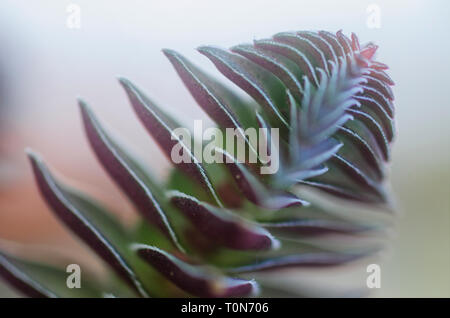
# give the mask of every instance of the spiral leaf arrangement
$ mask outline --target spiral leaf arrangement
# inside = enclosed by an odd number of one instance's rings
[[[37,297],[166,296],[232,297],[270,294],[273,287],[251,279],[255,273],[270,271],[285,267],[301,267],[336,266],[370,255],[377,249],[370,247],[356,249],[311,243],[310,237],[326,237],[331,233],[357,236],[374,229],[363,222],[341,217],[329,211],[321,205],[303,198],[295,189],[314,189],[325,198],[340,198],[336,202],[375,207],[386,210],[390,199],[384,185],[386,167],[394,134],[392,79],[385,72],[387,66],[373,59],[377,46],[371,43],[361,46],[355,34],[349,38],[340,31],[336,33],[302,31],[278,33],[271,38],[233,47],[227,50],[209,46],[199,47],[198,51],[209,59],[221,73],[251,97],[246,99],[218,81],[175,51],[162,50],[198,104],[221,129],[233,128],[242,134],[247,150],[259,157],[256,163],[240,162],[223,148],[214,150],[225,159],[223,163],[205,164],[199,161],[184,141],[174,137],[173,130],[181,126],[127,79],[119,79],[137,116],[163,152],[170,160],[171,148],[180,145],[192,161],[176,164],[166,185],[158,183],[140,162],[132,156],[110,136],[85,101],[79,101],[86,136],[97,158],[111,178],[134,205],[141,218],[133,228],[124,227],[98,202],[60,182],[53,175],[40,156],[31,150],[27,151],[40,192],[56,216],[110,267],[113,279],[103,282],[89,281],[80,289],[65,288],[65,273],[56,268],[19,259],[5,253],[0,253],[0,275],[26,295]],[[280,169],[273,175],[261,175],[258,168],[263,166],[257,149],[242,132],[249,127],[260,128],[280,128],[280,142],[278,148],[269,146],[269,151],[278,153]],[[267,133],[265,142],[270,146],[273,136]]]

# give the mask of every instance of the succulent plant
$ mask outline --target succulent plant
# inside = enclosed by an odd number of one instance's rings
[[[93,278],[83,278],[82,289],[67,289],[64,271],[54,267],[23,260],[5,253],[0,253],[0,275],[26,295],[41,297],[163,296],[231,297],[259,295],[270,296],[273,290],[282,290],[284,286],[270,286],[252,279],[255,274],[287,267],[310,267],[337,266],[371,255],[381,247],[375,246],[335,246],[328,241],[329,234],[350,235],[357,241],[359,235],[381,229],[363,219],[344,216],[334,210],[356,205],[362,209],[369,207],[377,212],[389,211],[390,199],[385,184],[386,167],[394,134],[392,79],[385,72],[387,66],[373,59],[377,46],[371,43],[361,46],[355,33],[350,38],[342,33],[301,31],[278,33],[271,38],[233,47],[228,50],[208,46],[200,47],[198,51],[209,59],[221,73],[252,98],[245,98],[200,69],[180,54],[171,50],[162,50],[198,104],[221,129],[237,128],[248,152],[259,157],[256,163],[238,161],[223,147],[214,150],[225,159],[224,163],[203,163],[198,160],[185,140],[173,136],[173,130],[181,125],[126,78],[119,79],[139,119],[165,155],[170,159],[173,147],[179,145],[192,162],[173,163],[173,170],[165,184],[157,181],[141,162],[110,136],[84,101],[78,100],[86,135],[98,160],[112,179],[134,205],[141,217],[134,227],[125,227],[99,202],[65,185],[54,176],[40,156],[31,150],[27,151],[41,195],[57,217],[77,236],[102,259],[111,272],[111,280],[98,282]],[[279,128],[279,145],[272,143],[274,136],[266,133],[264,142],[279,159],[279,170],[273,174],[261,174],[259,168],[268,163],[259,158],[260,150],[242,132],[249,127],[262,128]],[[332,208],[323,201],[334,202]],[[317,243],[316,237],[325,238]]]

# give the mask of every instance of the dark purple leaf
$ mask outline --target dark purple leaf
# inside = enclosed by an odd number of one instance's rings
[[[225,271],[229,273],[243,273],[265,271],[291,267],[312,267],[316,268],[319,267],[336,266],[348,263],[356,260],[371,254],[369,253],[357,253],[353,254],[326,252],[319,253],[308,253],[270,258],[250,264],[231,268],[226,268]]]
[[[170,61],[194,98],[206,113],[220,126],[224,128],[235,128],[245,141],[251,151],[257,156],[257,151],[250,143],[247,137],[244,133],[244,128],[239,119],[239,113],[243,118],[242,110],[245,106],[233,92],[217,81],[213,79],[190,62],[184,57],[175,51],[167,49],[163,51]]]
[[[341,233],[348,234],[359,233],[365,231],[372,230],[372,228],[367,226],[357,225],[346,222],[333,220],[321,219],[293,219],[291,220],[280,221],[274,222],[265,222],[260,224],[265,227],[272,230],[279,230],[293,232],[302,235],[319,235],[331,233]]]
[[[389,142],[392,142],[395,134],[395,124],[393,118],[391,118],[382,106],[375,100],[373,98],[361,96],[354,97],[360,102],[361,106],[359,110],[363,112],[374,119],[382,128],[385,135]]]
[[[329,32],[325,31],[319,31],[319,36],[321,37],[330,44],[334,51],[336,56],[338,57],[342,57],[346,56],[344,48],[343,48],[338,39],[335,35]]]
[[[363,172],[357,167],[339,155],[334,155],[327,163],[329,170],[327,173],[313,178],[306,181],[304,180],[299,183],[317,188],[324,191],[343,198],[355,200],[363,202],[378,204],[385,204],[390,202],[386,192],[383,188],[382,184],[376,182]]]
[[[219,206],[223,206],[214,189],[210,180],[205,170],[202,165],[189,148],[179,137],[172,133],[175,128],[181,127],[160,110],[159,107],[148,98],[135,86],[128,80],[121,78],[120,82],[124,88],[136,113],[147,130],[155,140],[169,160],[171,160],[171,151],[176,144],[181,144],[185,152],[189,155],[191,162],[182,162],[176,165],[187,174],[193,177],[198,181],[208,190],[212,197]]]
[[[172,241],[177,248],[183,250],[179,243],[176,235],[159,201],[155,196],[153,188],[150,183],[143,181],[149,177],[144,175],[140,168],[111,138],[105,131],[85,102],[80,100],[80,107],[87,137],[98,159],[110,176],[127,195],[146,220],[160,228]]]
[[[351,109],[347,111],[366,126],[366,134],[372,135],[375,139],[382,154],[385,161],[388,161],[390,157],[390,149],[388,139],[384,133],[383,129],[378,122],[374,120],[371,116],[366,113],[357,110]],[[364,129],[360,124],[358,134],[362,135],[362,129]],[[368,140],[369,138],[365,139]]]
[[[349,148],[351,150],[347,151],[349,155],[353,156],[359,159],[359,157],[356,157],[358,151],[361,155],[363,161],[357,160],[359,165],[367,166],[367,169],[371,170],[376,176],[378,182],[384,177],[384,163],[378,154],[377,150],[376,150],[360,136],[354,132],[350,129],[344,127],[340,127],[337,137],[341,141],[344,146]],[[342,137],[346,140],[341,140]]]
[[[57,296],[51,291],[44,287],[39,283],[25,273],[14,264],[7,256],[0,252],[0,276],[8,282],[8,283],[28,297],[39,298],[56,298]]]
[[[358,38],[356,34],[352,32],[351,36],[352,44],[352,49],[355,51],[359,51],[360,49],[360,43]]]
[[[362,188],[367,190],[367,191],[372,193],[377,196],[383,201],[385,201],[385,196],[386,194],[379,183],[373,180],[357,167],[342,157],[337,154],[330,160],[338,167],[343,171],[355,182]]]
[[[223,154],[226,167],[228,168],[242,194],[250,201],[255,204],[264,208],[275,210],[292,206],[307,206],[309,203],[300,199],[292,193],[284,191],[269,188],[264,184],[245,167],[232,156],[224,150],[216,148],[216,151]]]
[[[295,62],[302,71],[309,79],[313,83],[317,86],[320,84],[313,66],[307,56],[301,51],[290,45],[285,44],[276,42],[272,40],[258,40],[254,42],[256,47],[261,49],[266,50],[280,54],[291,60]]]
[[[225,92],[226,88],[218,82],[213,80],[198,68],[191,63],[184,57],[180,54],[172,50],[165,49],[163,51],[170,61],[188,89],[197,102],[213,120],[223,127],[229,127],[240,128],[242,127],[232,110],[228,108],[230,103],[227,98],[230,92]]]
[[[314,59],[315,63],[314,64],[323,69],[329,76],[330,72],[328,66],[328,62],[322,50],[318,47],[311,41],[307,38],[299,34],[287,32],[282,32],[284,33],[279,33],[274,36],[274,40],[283,43],[292,45],[300,51],[305,52],[310,55]]]
[[[352,45],[351,41],[350,40],[347,36],[345,36],[341,29],[336,34],[338,41],[341,45],[346,55],[350,54],[351,55],[353,54]]]
[[[280,243],[269,232],[258,226],[230,212],[199,201],[195,198],[174,190],[170,195],[171,201],[195,226],[197,230],[214,242],[232,249],[245,250],[257,250],[274,249],[278,248]]]
[[[288,125],[283,113],[286,109],[285,100],[285,89],[281,82],[272,74],[256,64],[241,56],[218,48],[205,46],[198,48],[199,52],[208,57],[222,73],[256,100],[269,114],[273,114],[279,121],[287,127]]]
[[[335,52],[334,51],[333,47],[324,39],[315,32],[307,31],[301,31],[296,33],[298,34],[298,35],[309,40],[319,48],[324,54],[327,60],[337,63],[339,62]]]
[[[366,85],[362,85],[363,91],[362,96],[367,97],[373,98],[375,100],[381,105],[391,118],[394,116],[394,107],[392,101],[387,98],[380,92],[376,89],[372,87]]]
[[[136,244],[135,248],[140,256],[168,279],[181,289],[195,296],[204,297],[234,297],[254,295],[258,293],[258,285],[253,281],[251,281],[226,277],[221,274],[203,266],[197,266],[189,264],[158,248],[146,245]]]
[[[239,45],[231,48],[233,52],[240,54],[257,64],[263,67],[277,76],[297,99],[301,100],[303,93],[303,89],[300,80],[302,76],[301,72],[296,65],[280,55],[274,53],[261,50],[256,48],[252,45]]]
[[[366,196],[362,193],[353,191],[346,189],[339,185],[337,186],[326,182],[321,180],[317,181],[313,181],[309,180],[303,180],[298,183],[301,184],[322,190],[323,191],[334,195],[341,198],[363,202],[374,203],[380,203],[376,199]]]
[[[381,93],[384,97],[390,100],[393,100],[394,98],[393,92],[390,86],[381,80],[377,78],[373,77],[369,75],[365,75],[364,78],[367,79],[367,85],[375,89]]]
[[[389,85],[393,85],[395,84],[393,80],[389,77],[389,75],[384,72],[384,71],[371,68],[371,69],[368,70],[368,74],[373,77],[378,79],[384,82]]]
[[[113,268],[117,274],[133,288],[136,292],[142,296],[147,296],[147,293],[134,272],[123,257],[111,243],[90,220],[86,218],[83,211],[79,209],[77,202],[73,199],[73,195],[67,193],[67,190],[56,181],[42,161],[39,156],[31,151],[27,151],[31,163],[37,184],[43,197],[56,216],[72,231],[78,236],[98,255],[108,264]]]
[[[3,277],[11,286],[26,296],[36,298],[78,298],[82,297],[91,298],[98,298],[102,296],[102,291],[108,288],[90,275],[88,271],[83,271],[82,283],[80,288],[68,288],[67,282],[68,272],[62,268],[51,265],[36,262],[24,259],[20,259],[14,256],[0,252],[0,278]]]

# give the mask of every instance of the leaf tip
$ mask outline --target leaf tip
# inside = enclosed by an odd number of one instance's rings
[[[37,174],[37,171],[41,169],[39,167],[44,163],[40,154],[29,147],[26,147],[25,150],[24,150],[30,162],[33,169],[34,174]]]
[[[128,79],[122,76],[117,76],[119,77],[116,77],[120,84],[123,85],[128,85],[130,83]]]
[[[216,47],[210,46],[204,45],[206,46],[200,46],[196,48],[197,51],[202,54],[206,56],[210,56],[214,54],[214,50],[215,52],[217,49]]]
[[[25,147],[24,151],[25,153],[30,159],[38,157],[38,154],[30,147]]]
[[[177,56],[178,54],[175,50],[166,48],[164,48],[161,50],[166,57],[168,57],[168,58]]]
[[[89,107],[86,101],[80,98],[77,98],[78,104],[79,107],[81,112],[84,113],[88,113],[89,109]]]

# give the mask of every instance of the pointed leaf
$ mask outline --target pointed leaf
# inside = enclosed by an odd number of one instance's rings
[[[363,112],[367,115],[371,117],[378,123],[389,142],[393,141],[395,133],[395,124],[393,118],[391,118],[382,106],[375,100],[373,98],[361,96],[358,96],[354,98],[359,101],[361,105],[359,111]]]
[[[163,52],[172,64],[185,85],[199,105],[212,119],[222,127],[231,128],[229,127],[240,128],[244,127],[240,120],[243,116],[248,116],[248,113],[244,114],[244,110],[248,107],[235,93],[203,71],[192,63],[186,58],[180,54],[172,50],[164,49]]]
[[[180,288],[195,296],[204,297],[233,297],[254,295],[258,293],[258,285],[253,281],[238,279],[227,277],[201,266],[195,266],[187,263],[164,251],[152,246],[139,244],[135,244],[134,247],[139,255],[167,278]]]
[[[8,283],[18,290],[26,296],[36,298],[54,298],[58,297],[65,298],[69,297],[74,298],[86,297],[90,298],[94,297],[97,298],[101,297],[103,292],[101,289],[106,288],[100,282],[95,280],[90,273],[83,271],[81,284],[80,288],[68,288],[67,281],[69,274],[65,270],[52,266],[21,259],[0,252],[0,277],[4,277]]]
[[[294,47],[283,43],[279,43],[272,40],[255,40],[255,46],[260,49],[265,50],[271,51],[282,55],[296,63],[296,64],[309,79],[313,83],[317,86],[319,83],[316,73],[312,64],[308,57],[301,51]]]
[[[367,81],[367,85],[375,89],[387,99],[392,100],[394,99],[394,95],[392,90],[390,86],[381,80],[378,79],[369,75],[365,75],[364,77]]]
[[[271,258],[263,260],[250,264],[238,267],[226,268],[225,271],[229,273],[243,273],[264,271],[292,267],[310,267],[314,268],[330,266],[336,266],[348,263],[359,259],[370,254],[368,253],[356,253],[352,254],[348,253],[343,253],[324,252],[320,253],[308,253]]]
[[[244,127],[238,119],[244,117],[244,108],[248,107],[231,91],[217,81],[213,79],[191,63],[184,57],[175,51],[166,49],[163,53],[167,56],[188,89],[197,102],[214,121],[224,128],[235,128],[238,134],[242,137],[249,149],[257,156],[257,152],[251,144],[244,132]],[[246,118],[249,115],[247,110]],[[250,121],[246,120],[247,124]]]
[[[395,116],[394,115],[394,107],[392,102],[376,89],[367,85],[362,85],[361,87],[363,88],[363,92],[361,95],[372,98],[378,102],[384,109],[388,114],[391,117]]]
[[[216,152],[223,154],[226,167],[228,168],[238,187],[242,193],[248,200],[257,205],[269,209],[279,209],[291,206],[300,206],[309,205],[309,203],[300,199],[292,193],[268,188],[240,163],[232,156],[223,149],[216,148]]]
[[[255,250],[274,249],[278,248],[280,243],[267,231],[226,210],[217,208],[203,202],[198,201],[196,198],[177,191],[170,192],[171,202],[180,209],[189,220],[194,224],[196,229],[213,241],[229,248],[244,250]]]
[[[175,145],[180,144],[189,156],[192,162],[188,163],[182,162],[176,165],[183,171],[192,176],[197,180],[208,190],[212,197],[219,206],[223,206],[214,189],[210,180],[203,166],[191,151],[189,147],[175,134],[173,134],[173,129],[180,127],[164,113],[148,98],[135,86],[128,80],[121,78],[120,82],[124,88],[136,113],[147,130],[159,145],[161,149],[171,161],[171,151]]]
[[[272,230],[279,230],[292,232],[297,233],[301,235],[319,235],[333,233],[347,233],[353,234],[373,229],[371,227],[353,224],[347,222],[334,220],[320,219],[291,219],[289,220],[280,221],[274,222],[265,222],[260,224],[265,227]]]
[[[301,100],[303,93],[303,89],[300,80],[302,77],[301,71],[296,64],[280,55],[271,52],[267,52],[256,48],[252,45],[240,45],[232,47],[231,51],[240,54],[245,57],[276,75],[299,101]]]
[[[300,183],[308,185],[338,196],[348,199],[378,204],[384,204],[388,202],[387,194],[383,188],[382,185],[376,182],[365,174],[357,167],[338,155],[335,155],[326,163],[330,170],[324,174],[305,181],[301,181]]]
[[[37,183],[42,195],[51,209],[60,220],[92,249],[97,254],[126,282],[141,296],[147,296],[147,293],[133,270],[121,254],[118,249],[99,229],[102,223],[96,224],[92,223],[93,218],[86,217],[86,205],[86,201],[81,198],[74,193],[67,190],[67,188],[56,181],[38,155],[28,150],[28,154]],[[91,210],[97,212],[101,211],[101,207],[96,207]]]
[[[374,176],[379,182],[384,176],[384,163],[374,148],[356,133],[350,129],[343,127],[341,127],[336,137],[344,145],[339,154],[355,165],[358,164],[359,167],[363,167],[364,170]]]
[[[96,155],[100,162],[111,177],[127,195],[145,219],[159,227],[173,242],[176,247],[183,250],[179,243],[175,233],[170,222],[157,199],[153,190],[149,183],[144,181],[149,176],[145,176],[134,160],[129,157],[112,139],[101,126],[97,119],[84,101],[80,101],[80,107],[87,137]]]
[[[355,122],[348,124],[351,125],[358,125],[357,131],[359,135],[364,136],[371,135],[377,142],[379,148],[385,161],[388,161],[390,157],[390,149],[388,140],[386,136],[383,131],[383,129],[378,122],[374,120],[371,116],[366,113],[356,110],[352,109],[347,111],[354,116],[360,122],[359,124]],[[370,137],[366,137],[365,140],[370,142]]]
[[[311,56],[314,64],[323,69],[328,74],[330,74],[328,67],[328,63],[323,52],[311,41],[309,39],[298,34],[287,32],[282,32],[284,33],[279,33],[274,36],[274,40],[283,43],[292,45],[300,51],[304,52]]]
[[[323,38],[324,40],[330,44],[334,51],[336,56],[339,58],[339,57],[343,57],[346,55],[344,49],[335,35],[329,32],[325,31],[319,31],[319,36]]]
[[[332,46],[316,32],[308,31],[300,31],[296,33],[304,38],[308,39],[309,40],[314,44],[323,52],[325,56],[327,61],[331,61],[335,63],[339,62],[336,54]]]
[[[368,74],[373,77],[378,79],[389,85],[393,85],[395,84],[388,74],[382,70],[378,70],[372,68],[367,71],[369,72]]]
[[[269,114],[274,115],[281,123],[287,127],[288,125],[283,113],[286,109],[285,100],[285,89],[282,83],[273,75],[256,64],[241,56],[218,48],[205,46],[198,48],[199,52],[208,57],[214,63],[218,70],[256,100],[265,110]]]
[[[352,43],[348,37],[341,31],[343,30],[339,30],[336,34],[336,35],[338,41],[342,47],[346,55],[353,54]]]
[[[58,296],[53,292],[44,287],[38,282],[32,278],[17,266],[11,259],[2,253],[0,253],[0,276],[12,286],[21,292],[25,295],[29,297],[38,298],[55,298]]]

